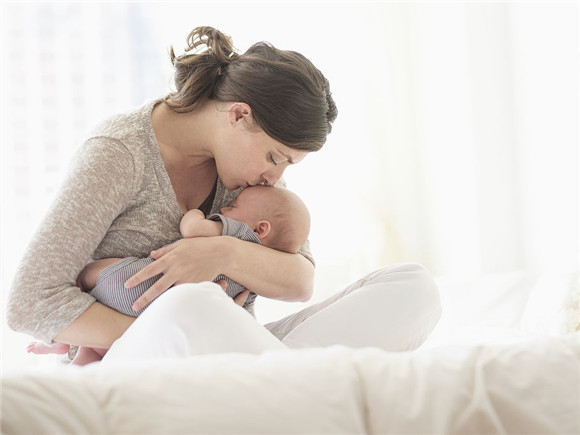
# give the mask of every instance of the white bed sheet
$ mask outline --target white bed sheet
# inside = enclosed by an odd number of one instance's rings
[[[561,337],[531,338],[518,344],[477,346],[469,345],[442,346],[403,353],[391,353],[376,348],[354,349],[338,346],[328,348],[270,352],[262,355],[223,354],[127,365],[59,369],[48,373],[16,374],[4,379],[2,429],[4,434],[65,433],[185,434],[190,433],[307,433],[488,434],[513,433],[576,434],[580,432],[580,374],[580,345],[578,333]]]

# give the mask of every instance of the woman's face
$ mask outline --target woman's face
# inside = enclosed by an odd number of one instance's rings
[[[309,153],[305,151],[294,150],[273,139],[262,130],[254,126],[248,124],[248,120],[241,116],[235,120],[231,119],[225,131],[220,136],[220,144],[214,155],[219,176],[227,189],[234,190],[240,187],[247,187],[260,184],[273,185],[278,181],[288,166],[299,162]]]

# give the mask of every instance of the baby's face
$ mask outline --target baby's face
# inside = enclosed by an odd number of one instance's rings
[[[258,189],[249,188],[242,191],[230,207],[223,207],[221,210],[221,214],[229,218],[239,221],[247,223],[250,227],[254,228],[260,219],[259,217],[260,203],[259,197],[260,193]]]

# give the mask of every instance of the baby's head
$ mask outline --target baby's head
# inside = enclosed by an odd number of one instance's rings
[[[239,195],[231,207],[225,207],[221,209],[221,214],[230,218],[247,223],[254,231],[264,246],[291,253],[297,253],[307,240],[310,228],[310,216],[307,208],[299,197],[287,189],[279,187],[261,186],[253,186],[243,190]]]

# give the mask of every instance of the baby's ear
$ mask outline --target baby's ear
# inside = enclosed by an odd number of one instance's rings
[[[261,240],[266,237],[270,233],[271,229],[271,225],[269,221],[261,220],[263,221],[259,221],[254,231],[260,240]]]

